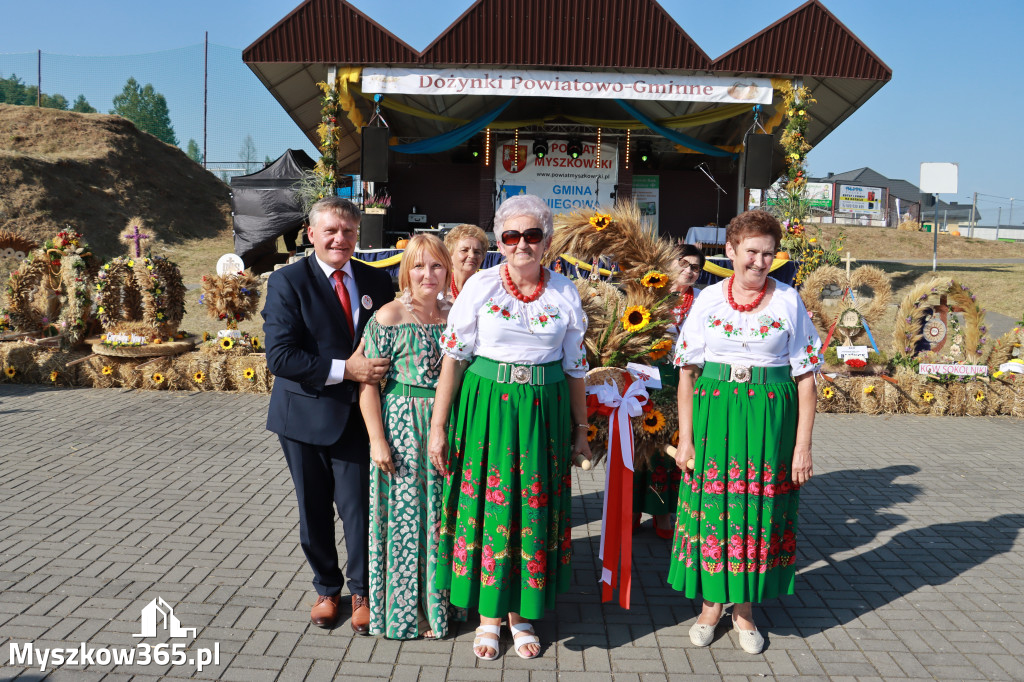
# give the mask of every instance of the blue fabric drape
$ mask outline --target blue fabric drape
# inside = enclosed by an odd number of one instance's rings
[[[442,152],[453,148],[465,142],[487,126],[505,110],[514,99],[510,97],[496,108],[457,128],[437,136],[411,143],[391,146],[392,151],[409,154],[428,154]]]
[[[616,99],[617,104],[638,121],[642,123],[651,130],[675,143],[692,150],[711,156],[720,157],[737,158],[737,154],[720,149],[712,145],[707,144],[689,136],[658,124],[624,100]]]

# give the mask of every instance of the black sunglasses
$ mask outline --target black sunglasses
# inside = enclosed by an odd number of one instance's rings
[[[505,245],[511,246],[516,245],[520,242],[520,239],[525,239],[527,244],[536,244],[541,242],[544,237],[544,231],[540,228],[531,228],[521,232],[513,230],[504,231],[501,235],[501,242]]]
[[[702,270],[702,266],[698,264],[684,263],[682,265],[682,269],[685,270],[687,269],[692,272],[699,272]]]

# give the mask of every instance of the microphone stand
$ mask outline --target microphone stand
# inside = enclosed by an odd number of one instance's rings
[[[706,176],[718,190],[716,194],[716,226],[720,226],[720,199],[722,195],[727,193],[704,167],[707,165],[703,162],[694,167]]]

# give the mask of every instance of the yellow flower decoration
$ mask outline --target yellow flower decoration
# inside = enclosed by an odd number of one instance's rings
[[[654,270],[653,270],[646,273],[641,279],[641,283],[644,287],[651,288],[662,288],[669,283],[669,277],[664,273]]]
[[[874,393],[875,389],[875,385],[868,385],[863,388],[863,392],[866,394],[870,394]]]
[[[612,218],[611,215],[605,214],[596,214],[589,219],[589,223],[599,232],[609,226],[612,222]]]
[[[193,376],[194,381],[197,383],[203,383],[206,377],[205,373],[202,371],[197,371]]]
[[[244,370],[244,377],[250,381],[254,381],[255,377],[255,370],[250,367]]]
[[[930,403],[934,400],[934,395],[930,392],[924,392],[921,397],[925,402]]]
[[[163,383],[165,380],[165,376],[160,373],[154,373],[152,376],[153,383],[158,385]]]
[[[8,366],[4,369],[5,373],[8,378],[12,378],[14,377],[16,373],[16,369],[12,366]]]
[[[984,393],[980,390],[979,389],[976,393],[975,398],[974,398],[976,402],[980,402],[984,401],[986,397]]]
[[[825,386],[822,390],[822,396],[827,399],[831,399],[835,394],[834,389],[830,386]]]
[[[204,342],[209,340],[211,336],[209,331],[204,331],[202,337],[202,339]]]
[[[59,374],[56,370],[50,372],[50,378],[51,382],[55,382],[58,380]]]
[[[596,437],[598,430],[597,426],[593,424],[588,425],[587,438],[588,443],[593,441]]]
[[[672,347],[672,341],[669,339],[662,339],[652,345],[650,355],[651,361],[657,361],[665,357]]]
[[[992,374],[993,378],[1000,378],[1004,373],[1003,371],[999,370],[998,370]]]
[[[645,307],[641,305],[627,307],[621,319],[621,322],[625,331],[632,332],[642,330],[650,321],[650,311]]]
[[[254,336],[250,338],[250,342],[252,349],[257,350],[261,348],[261,344],[258,338]]]
[[[644,417],[642,426],[647,433],[654,434],[662,430],[666,423],[664,416],[659,410],[653,409]]]
[[[225,350],[230,350],[234,345],[234,340],[230,337],[223,337],[219,343],[220,347]]]
[[[101,370],[103,375],[110,375],[113,373],[113,369],[111,366],[107,365],[108,366],[103,366],[102,370]]]
[[[674,447],[678,447],[679,439],[679,432],[677,428],[673,433],[670,439],[670,444]]]

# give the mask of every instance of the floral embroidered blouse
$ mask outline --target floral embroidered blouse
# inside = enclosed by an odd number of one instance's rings
[[[726,301],[723,282],[704,289],[700,297],[695,300],[676,344],[673,364],[678,367],[685,365],[703,365],[706,361],[747,366],[791,366],[793,377],[818,369],[823,362],[820,338],[796,289],[777,281],[771,299],[764,309],[754,312],[737,312]]]
[[[505,291],[500,278],[500,266],[478,271],[468,280],[449,312],[448,323],[440,339],[443,352],[459,360],[468,360],[477,355],[501,362],[540,364],[561,360],[563,369],[568,376],[582,378],[589,369],[583,344],[588,322],[582,310],[580,297],[574,284],[565,275],[547,270],[549,279],[539,299],[526,304]]]

